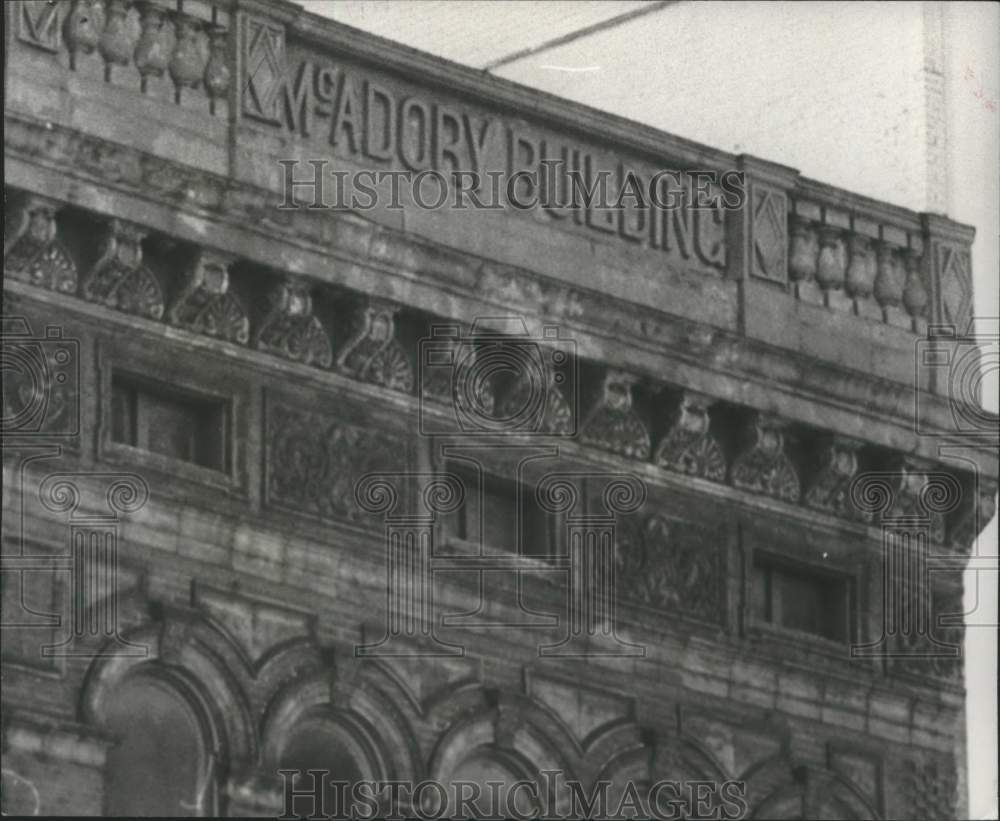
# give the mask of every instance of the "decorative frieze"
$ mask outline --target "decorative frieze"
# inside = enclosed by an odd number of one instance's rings
[[[383,300],[369,299],[357,311],[355,317],[355,331],[337,357],[337,368],[356,379],[405,393],[412,393],[414,385],[413,369],[408,356],[395,336],[395,318],[399,307]]]
[[[658,466],[677,472],[717,482],[725,482],[726,462],[722,449],[710,430],[709,408],[713,399],[690,391],[684,391],[671,416],[668,431],[657,446],[654,461]]]
[[[605,373],[599,390],[581,427],[580,434],[585,443],[638,460],[649,459],[651,446],[649,433],[645,424],[636,413],[633,407],[632,389],[639,379],[623,371],[608,369]]]
[[[75,264],[58,237],[56,215],[62,204],[36,195],[29,195],[17,215],[11,241],[4,246],[4,268],[6,273],[13,278],[55,291],[66,293],[75,293],[77,289],[77,273]]]
[[[851,486],[858,470],[858,452],[864,443],[843,437],[835,437],[820,449],[818,470],[803,498],[807,506],[847,518],[866,520],[870,517],[867,512],[861,510],[855,505],[851,496]]]
[[[768,495],[790,503],[798,502],[800,492],[800,485],[798,475],[784,449],[784,430],[786,423],[772,416],[754,412],[744,422],[740,437],[741,443],[739,451],[731,466],[730,480],[734,487]]]
[[[313,313],[313,303],[308,282],[290,275],[272,290],[269,299],[270,307],[255,336],[254,344],[257,349],[294,361],[323,368],[329,368],[332,362],[332,349],[329,337],[321,322]]]
[[[143,262],[143,253],[141,243],[146,234],[145,229],[131,223],[112,218],[107,227],[101,257],[93,267],[83,284],[83,294],[86,299],[126,312],[154,319],[162,317],[164,310],[164,301],[161,287],[157,278]]]
[[[169,312],[168,318],[171,323],[188,330],[239,344],[246,344],[249,338],[249,319],[241,301],[230,291],[229,270],[234,258],[212,251],[201,251],[193,262],[187,274],[185,283]]]

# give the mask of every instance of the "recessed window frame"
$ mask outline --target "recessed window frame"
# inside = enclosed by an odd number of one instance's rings
[[[206,352],[176,349],[166,340],[155,340],[162,347],[155,359],[146,352],[105,342],[98,343],[97,456],[100,460],[123,466],[148,468],[178,479],[216,488],[243,496],[247,495],[246,457],[245,448],[249,431],[247,383],[220,372],[226,364]],[[162,387],[167,391],[209,402],[218,402],[225,406],[226,421],[223,448],[227,457],[221,470],[165,455],[114,440],[112,433],[112,395],[113,377],[118,375]]]
[[[860,626],[859,600],[860,584],[858,574],[844,567],[835,565],[820,565],[778,552],[765,550],[753,550],[749,558],[746,588],[747,592],[747,610],[751,626],[757,631],[786,636],[805,642],[819,642],[828,647],[845,648],[858,641]],[[843,584],[844,633],[837,637],[784,624],[774,618],[773,611],[774,579],[776,572],[821,584],[825,581]],[[764,619],[758,614],[759,568],[764,570],[769,588],[765,593],[767,608],[772,614]]]
[[[482,492],[484,498],[492,487],[504,486],[520,495],[520,499],[514,498],[515,506],[519,501],[523,511],[525,503],[531,506],[531,514],[544,530],[545,549],[541,552],[525,552],[524,528],[518,533],[518,542],[512,545],[498,544],[489,540],[489,521],[482,529],[482,541],[478,532],[470,532],[470,524],[467,517],[470,510],[468,500],[452,514],[440,518],[441,533],[445,544],[459,544],[482,549],[487,552],[504,552],[544,561],[549,560],[559,552],[559,533],[557,519],[539,506],[535,497],[535,485],[523,478],[518,480],[500,470],[491,470],[482,465],[477,472],[465,459],[456,459],[445,462],[444,471],[458,475],[464,481],[467,497],[472,492]],[[483,482],[481,487],[476,482]],[[482,511],[479,517],[481,523]]]

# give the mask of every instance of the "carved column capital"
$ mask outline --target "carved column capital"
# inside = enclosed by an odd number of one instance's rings
[[[15,216],[16,229],[11,240],[4,246],[4,269],[12,278],[63,293],[75,293],[77,289],[77,273],[75,264],[58,238],[56,215],[63,205],[58,201],[30,193]]]
[[[249,321],[246,311],[238,298],[230,292],[229,268],[236,258],[211,250],[203,250],[193,261],[187,272],[184,285],[168,314],[169,321],[178,327],[240,344],[246,344],[249,338]]]
[[[709,408],[714,400],[706,396],[685,390],[671,415],[668,431],[661,440],[656,450],[654,461],[659,467],[721,483],[725,480],[726,462],[721,448],[710,431]]]
[[[770,415],[754,412],[745,422],[742,429],[740,450],[731,467],[730,480],[734,487],[768,495],[789,502],[797,502],[800,494],[800,482],[796,471],[784,450],[784,433],[787,423]]]
[[[868,521],[871,513],[860,509],[854,503],[851,497],[851,486],[858,469],[858,452],[863,446],[862,442],[845,437],[836,436],[825,444],[818,455],[819,462],[817,471],[804,497],[806,505],[813,508],[827,511],[835,515]]]
[[[395,317],[400,307],[394,304],[380,299],[368,299],[355,315],[354,332],[337,357],[337,367],[354,378],[405,393],[412,393],[414,385],[414,377],[412,365],[402,346],[395,337]]]
[[[257,349],[294,361],[329,369],[332,362],[332,346],[328,335],[321,322],[313,313],[313,302],[308,281],[287,275],[272,291],[269,297],[269,308],[255,336],[254,344]]]
[[[164,304],[162,290],[158,279],[143,263],[142,241],[147,232],[139,226],[117,219],[111,219],[107,225],[103,242],[103,252],[84,282],[83,294],[86,299],[126,312],[157,319],[163,316]]]
[[[644,460],[649,458],[651,449],[650,436],[646,426],[633,409],[632,388],[638,381],[638,377],[620,370],[607,369],[590,409],[581,427],[581,438],[585,443],[635,459]]]

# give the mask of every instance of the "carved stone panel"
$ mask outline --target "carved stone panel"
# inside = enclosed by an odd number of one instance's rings
[[[624,605],[639,604],[710,622],[722,622],[722,592],[724,585],[721,551],[723,540],[720,532],[657,512],[640,520],[627,520],[622,528],[617,555],[620,575],[619,589]]]
[[[266,438],[268,444],[266,475],[267,503],[321,517],[354,520],[364,513],[355,500],[355,486],[364,475],[377,471],[405,471],[409,466],[409,449],[404,439],[389,432],[352,424],[325,414],[306,411],[288,399],[270,400],[267,407]]]

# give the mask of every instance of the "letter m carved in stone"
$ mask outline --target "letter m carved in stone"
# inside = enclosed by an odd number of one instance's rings
[[[787,203],[784,193],[754,184],[751,197],[752,209],[751,240],[750,244],[751,260],[751,271],[754,276],[784,284],[787,280]]]
[[[285,48],[283,28],[268,21],[246,16],[243,27],[244,44],[243,51],[243,63],[245,76],[243,84],[243,112],[250,117],[274,124],[278,123],[278,105],[285,82]]]
[[[23,0],[18,11],[18,38],[23,42],[53,52],[58,52],[60,48],[60,21],[65,3],[48,0]]]

